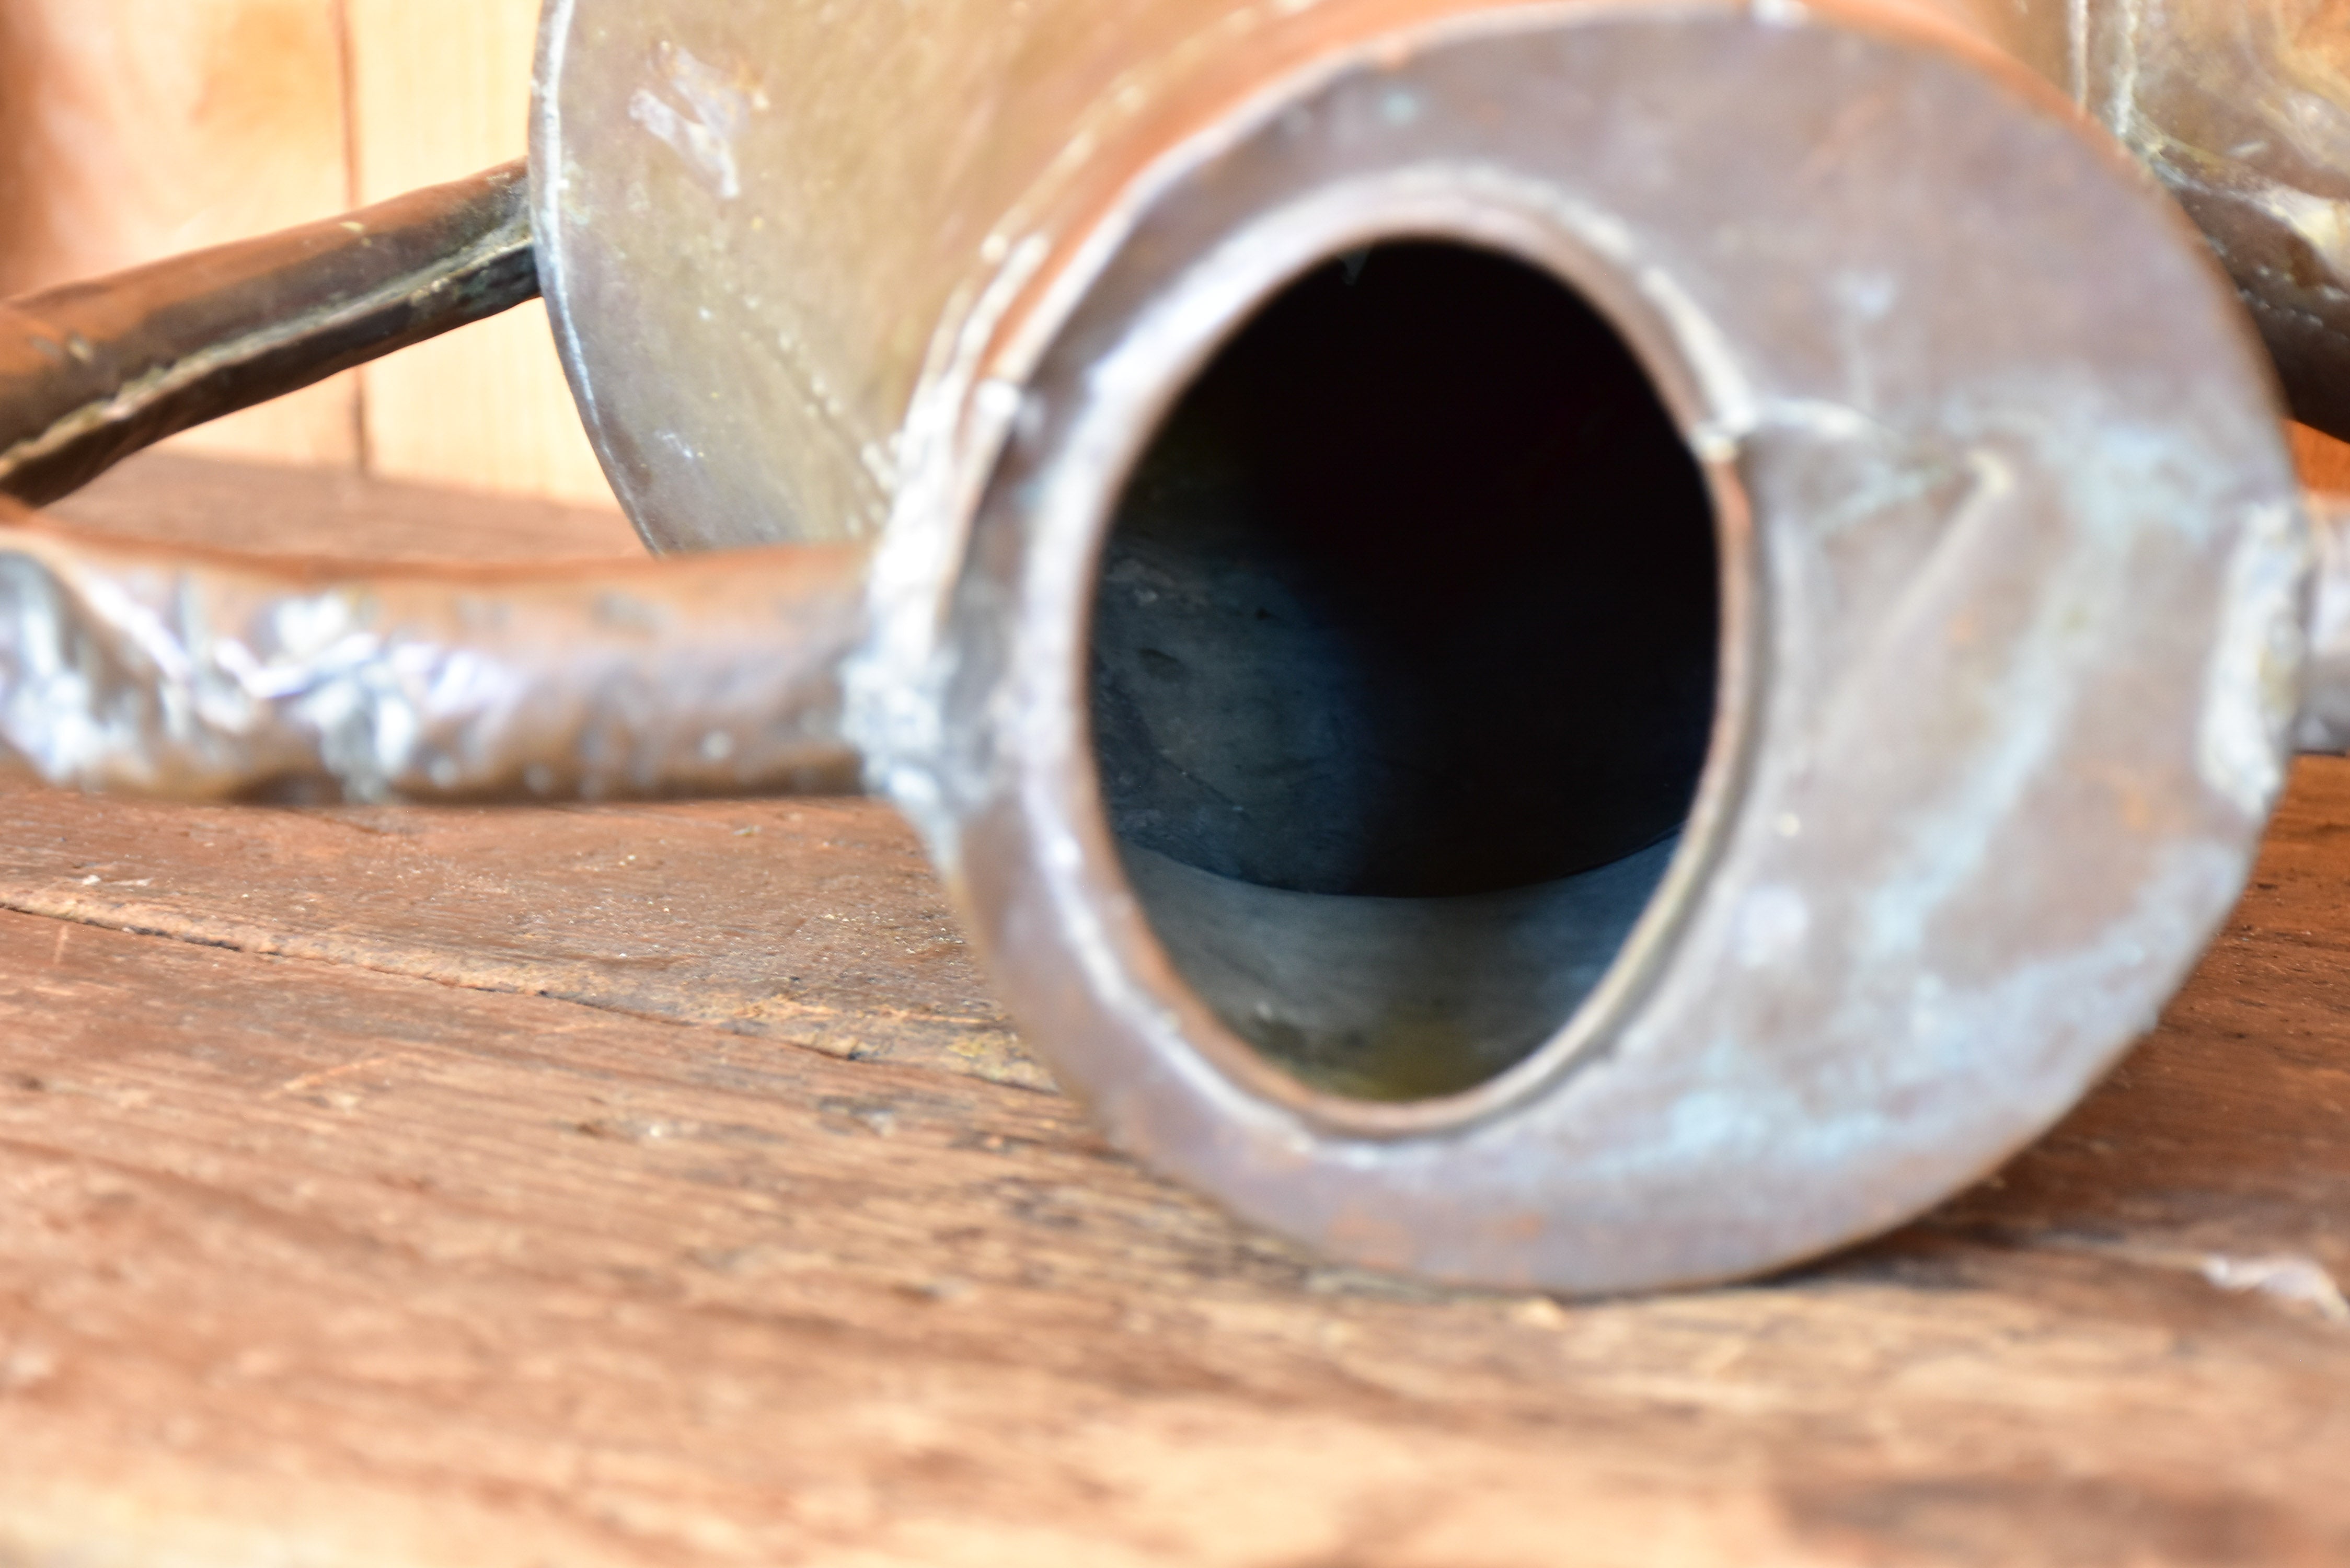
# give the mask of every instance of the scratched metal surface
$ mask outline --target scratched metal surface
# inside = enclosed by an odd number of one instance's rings
[[[2350,431],[2350,32],[2339,7],[2312,0],[2216,0],[2155,5],[2141,0],[2091,6],[2086,22],[2088,108],[2147,164],[2206,233],[2242,289],[2286,383],[2298,418],[2338,434]]]
[[[1152,178],[1151,166],[1257,96],[1382,36],[1472,14],[1526,7],[1517,0],[1350,0],[1305,5],[1222,0],[1043,0],[1007,8],[986,0],[931,0],[918,12],[774,0],[711,6],[682,0],[551,0],[544,20],[534,146],[542,268],[575,390],[622,498],[657,547],[869,535],[886,520],[909,479],[954,457],[955,431],[924,427],[917,389],[934,383],[940,421],[960,420],[973,365],[1005,317],[1028,313],[1078,265],[1101,220]],[[717,397],[703,378],[654,373],[661,366],[724,367]]]

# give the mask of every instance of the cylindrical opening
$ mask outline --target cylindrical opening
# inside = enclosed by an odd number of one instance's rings
[[[1604,977],[1662,880],[1693,804],[1713,727],[1721,625],[1718,535],[1706,481],[1639,360],[1603,315],[1553,274],[1488,249],[1413,239],[1347,253],[1294,280],[1227,340],[1157,430],[1120,495],[1097,587],[1092,648],[1092,720],[1103,795],[1130,881],[1160,942],[1189,984],[1234,1033],[1312,1090],[1362,1101],[1415,1102],[1469,1091],[1524,1060],[1564,1026]]]

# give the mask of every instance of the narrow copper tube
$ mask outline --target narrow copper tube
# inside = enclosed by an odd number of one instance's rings
[[[80,537],[0,502],[0,749],[61,785],[182,797],[265,796],[309,800],[590,799],[686,794],[841,792],[858,788],[859,758],[841,736],[840,667],[864,628],[864,550],[855,546],[803,546],[636,563],[462,569],[391,568],[140,546]]]

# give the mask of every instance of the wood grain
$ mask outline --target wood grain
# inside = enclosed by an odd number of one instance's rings
[[[810,801],[629,806],[527,814],[531,833],[515,836],[516,812],[497,808],[425,812],[249,810],[104,800],[33,788],[23,776],[0,774],[0,907],[261,953],[306,957],[482,989],[556,996],[588,1005],[793,1041],[838,1055],[922,1063],[1009,1083],[1049,1086],[1050,1077],[1016,1043],[903,825],[860,804]],[[643,553],[618,512],[155,454],[135,458],[51,511],[62,520],[128,538],[384,559],[510,560]],[[775,900],[778,857],[823,869],[821,908]]]
[[[0,0],[0,296],[114,271],[172,254],[333,214],[350,206],[337,0]],[[349,375],[177,438],[181,449],[301,463],[350,465],[359,460],[358,380]]]
[[[544,306],[534,304],[369,367],[364,371],[369,470],[379,475],[617,507],[585,434],[557,361]],[[380,200],[525,155],[538,0],[347,0],[352,52],[358,184],[364,200]]]
[[[0,0],[0,277],[1,296],[302,222],[522,155],[538,0]],[[541,306],[533,306],[328,384],[178,438],[181,450],[327,467],[609,508],[614,504],[565,388]],[[2309,431],[2296,431],[2297,448],[2315,482],[2350,488],[2350,452]]]
[[[2202,1246],[2342,1248],[2341,1055],[2230,1043],[2231,1002],[2208,996],[2046,1148],[1929,1225],[1774,1286],[1596,1306],[1427,1291],[1335,1269],[1228,1222],[1111,1156],[1058,1097],[516,998],[8,916],[0,925],[0,1336],[8,1378],[0,1535],[26,1561],[135,1562],[169,1541],[191,1562],[654,1562],[1425,1563],[2334,1563],[2350,1548],[2350,1505],[2332,1480],[2350,1440],[2350,1334],[2313,1308],[2207,1284]]]
[[[2350,492],[2350,443],[2298,423],[2288,423],[2286,427],[2293,452],[2304,483],[2314,489],[2334,492]]]
[[[780,1039],[839,1056],[917,1063],[1034,1086],[1051,1081],[1014,1041],[914,842],[895,816],[862,802],[736,803],[591,808],[519,814],[510,809],[294,811],[100,802],[37,789],[0,780],[0,908],[250,952],[306,958],[478,990],[549,996],[639,1016],[708,1024],[735,1034]]]

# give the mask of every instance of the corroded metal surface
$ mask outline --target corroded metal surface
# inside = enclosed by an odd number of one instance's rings
[[[84,540],[0,503],[0,744],[58,783],[191,797],[275,794],[310,798],[573,798],[855,788],[858,760],[839,735],[839,666],[863,627],[862,552],[847,546],[744,559],[548,570],[429,571],[185,553]],[[65,493],[143,444],[535,297],[537,288],[525,171],[516,164],[331,221],[0,304],[0,493],[39,502]]]
[[[581,798],[853,789],[858,760],[838,736],[838,663],[862,628],[862,555],[852,547],[811,548],[788,555],[591,567],[399,571],[114,545],[75,536],[0,502],[0,745],[57,783],[196,798],[261,794],[304,799]]]
[[[619,485],[659,545],[879,535],[872,639],[851,670],[850,722],[876,778],[922,826],[1028,1034],[1124,1145],[1260,1220],[1349,1258],[1456,1277],[1598,1291],[1721,1277],[1782,1263],[1889,1224],[1983,1171],[2060,1113],[2153,1015],[2234,895],[2276,784],[2297,672],[2302,524],[2262,361],[2192,233],[2033,81],[1888,7],[1057,5],[935,7],[917,33],[782,0],[726,7],[572,0],[549,14],[536,150],[548,287],[577,389]],[[1117,842],[1101,800],[1087,650],[1097,578],[1128,475],[1181,390],[1226,335],[1306,268],[1407,236],[1498,249],[1569,281],[1625,334],[1703,464],[1723,544],[1721,712],[1696,809],[1629,940],[1548,1041],[1465,1091],[1393,1102],[1347,1097],[1269,1044],[1346,1011],[1315,989],[1354,966],[1447,950],[1466,913],[1405,900],[1279,913],[1295,893],[1157,865]],[[1450,976],[1381,972],[1397,994],[1482,1007]],[[1427,550],[1474,547],[1459,518],[1430,522]]]
[[[0,303],[0,493],[36,505],[71,492],[132,452],[195,424],[304,387],[373,358],[502,311],[538,293],[524,171],[517,164],[408,195],[342,218],[175,258],[115,275]]]

